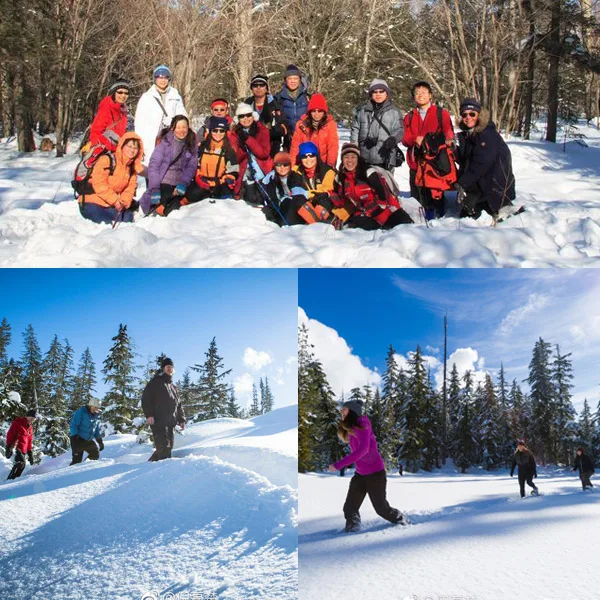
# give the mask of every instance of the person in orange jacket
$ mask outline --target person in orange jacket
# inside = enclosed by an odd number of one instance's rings
[[[300,145],[306,142],[313,142],[318,148],[320,160],[332,168],[336,167],[339,149],[339,136],[336,121],[328,111],[328,107],[325,97],[321,94],[315,92],[310,99],[306,113],[297,124],[292,140],[290,153],[292,158],[292,162],[296,162]]]
[[[33,462],[33,428],[32,423],[37,417],[36,409],[30,409],[25,417],[19,417],[14,420],[7,432],[5,458],[11,458],[14,448],[15,452],[15,460],[14,465],[7,479],[9,480],[18,478],[24,470],[26,465],[25,456],[26,454],[31,465]]]
[[[99,157],[93,167],[89,182],[91,192],[80,195],[78,199],[80,212],[84,218],[91,220],[97,223],[111,223],[116,221],[133,222],[133,213],[137,203],[133,203],[137,185],[137,174],[142,172],[143,145],[140,136],[133,132],[128,132],[123,135],[118,144],[114,155],[104,154]]]
[[[130,85],[128,81],[124,80],[118,80],[108,89],[108,94],[100,103],[96,114],[90,127],[89,142],[92,145],[101,145],[111,152],[115,152],[120,139],[127,130],[128,116],[128,110],[126,104],[129,97],[130,89]]]

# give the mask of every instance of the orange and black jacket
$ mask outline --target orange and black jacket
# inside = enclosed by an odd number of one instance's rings
[[[227,137],[226,137],[221,145],[217,147],[209,138],[203,141],[198,148],[198,167],[196,173],[196,183],[203,188],[212,188],[223,184],[233,186],[239,175],[239,166],[236,153]]]

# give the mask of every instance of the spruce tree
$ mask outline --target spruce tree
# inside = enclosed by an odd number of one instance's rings
[[[552,379],[554,386],[554,425],[555,431],[552,451],[553,461],[559,464],[570,464],[574,457],[577,432],[577,426],[575,420],[576,413],[572,403],[571,394],[573,374],[572,369],[571,352],[562,356],[559,345],[556,345],[554,359],[551,367]]]
[[[229,393],[227,409],[227,416],[234,418],[242,418],[241,407],[237,403],[233,386],[229,386]]]
[[[594,440],[595,434],[593,420],[591,412],[587,398],[585,398],[583,408],[579,418],[578,431],[578,444],[584,447],[586,451],[594,456]]]
[[[261,414],[260,410],[260,406],[257,388],[255,383],[253,383],[252,388],[252,402],[249,411],[249,416],[252,418],[260,415]]]
[[[94,397],[96,382],[96,367],[89,348],[87,346],[81,356],[73,382],[72,392],[70,396],[69,407],[69,412],[72,414],[79,408],[88,404],[90,400]]]
[[[262,377],[261,377],[259,381],[260,397],[260,414],[264,414],[265,412],[265,404],[266,400],[265,395],[265,386]]]
[[[311,393],[312,388],[311,383],[310,365],[313,359],[312,349],[308,337],[308,329],[304,323],[298,328],[298,468],[299,472],[306,472],[314,469],[314,446],[315,410],[313,404],[314,399]]]
[[[386,357],[386,369],[382,378],[383,384],[381,399],[382,411],[382,421],[380,438],[377,438],[379,443],[379,449],[386,464],[396,467],[400,448],[401,430],[398,420],[398,416],[400,412],[400,403],[398,385],[399,371],[395,356],[395,351],[392,345],[390,345]],[[375,394],[379,394],[378,388]]]
[[[186,368],[180,381],[178,381],[177,386],[182,406],[186,415],[190,415],[194,414],[193,408],[196,406],[195,401],[195,397],[191,380],[191,376],[189,368]]]
[[[22,403],[29,408],[38,408],[38,392],[44,375],[42,365],[42,353],[32,325],[29,325],[23,335],[25,349],[22,354],[20,363],[22,371],[21,392]]]
[[[112,338],[113,344],[103,364],[104,383],[109,385],[109,389],[103,399],[103,422],[109,424],[116,433],[129,433],[134,430],[134,418],[140,414],[136,371],[134,345],[127,331],[127,325],[120,324],[118,334]]]
[[[448,392],[448,401],[449,435],[450,439],[455,438],[456,431],[460,416],[461,408],[461,392],[460,377],[455,363],[453,363],[449,381]]]
[[[475,463],[475,446],[473,434],[474,425],[473,420],[473,380],[471,371],[467,370],[462,377],[464,386],[461,391],[459,398],[459,405],[457,426],[452,445],[452,454],[456,466],[460,467],[462,473],[466,473],[466,469]]]
[[[0,324],[0,372],[5,368],[8,362],[8,347],[10,344],[12,336],[11,331],[11,327],[5,316]]]
[[[264,405],[262,408],[263,414],[267,413],[272,411],[274,406],[274,400],[272,392],[267,377],[265,377],[264,390],[265,388],[265,400]]]

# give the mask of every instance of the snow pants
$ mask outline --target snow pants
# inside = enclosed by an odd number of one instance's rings
[[[168,426],[160,426],[152,425],[151,428],[154,440],[155,450],[148,461],[152,462],[170,458],[174,443],[174,427]]]
[[[536,490],[538,489],[536,485],[532,482],[533,477],[533,473],[529,469],[525,470],[518,470],[518,477],[520,489],[520,493],[521,497],[525,497],[525,481],[527,485]]]
[[[8,476],[7,480],[15,479],[19,477],[23,472],[26,466],[26,455],[19,450],[15,450],[15,461],[13,467]]]
[[[186,192],[185,197],[190,204],[199,202],[208,198],[225,199],[233,198],[233,191],[226,185],[220,184],[212,188],[208,189],[201,187],[194,181],[193,181],[188,188]]]
[[[96,223],[104,223],[111,224],[115,221],[124,222],[133,222],[133,217],[134,213],[130,210],[126,210],[119,213],[115,208],[107,207],[103,207],[97,204],[91,203],[80,203],[79,206],[80,212],[83,217]]]
[[[584,472],[580,471],[580,477],[582,484],[582,486],[584,490],[588,487],[593,487],[593,485],[590,480],[590,478],[594,473],[594,471],[592,471]]]
[[[347,496],[343,509],[347,524],[360,523],[360,515],[359,510],[363,502],[366,495],[368,494],[372,504],[378,515],[385,519],[394,523],[400,522],[402,518],[401,512],[397,509],[391,507],[388,502],[386,496],[386,472],[383,470],[376,473],[368,475],[364,475],[355,474],[351,479]]]
[[[444,197],[440,200],[435,200],[432,196],[431,190],[424,187],[420,187],[416,185],[416,171],[410,169],[410,184],[411,196],[419,201],[425,212],[427,220],[431,220],[435,218],[442,218],[445,214]]]
[[[359,228],[365,230],[391,229],[401,224],[409,224],[414,222],[409,215],[401,208],[393,212],[387,220],[384,225],[380,225],[376,220],[370,217],[361,215],[351,216],[346,225],[350,228]]]
[[[99,449],[94,439],[88,440],[79,439],[74,442],[71,442],[72,452],[72,461],[70,465],[78,464],[82,462],[84,452],[88,452],[88,460],[99,460]]]

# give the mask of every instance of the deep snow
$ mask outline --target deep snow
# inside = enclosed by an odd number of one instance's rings
[[[362,508],[363,532],[345,535],[342,509],[352,471],[342,478],[334,474],[306,474],[299,477],[300,501],[299,545],[300,555],[300,600],[394,599],[403,600],[503,600],[522,598],[529,600],[597,600],[600,596],[600,574],[597,565],[600,548],[600,485],[592,492],[583,492],[578,478],[569,471],[539,468],[539,477],[535,481],[543,496],[520,499],[516,473],[512,480],[507,471],[491,474],[478,470],[462,476],[448,468],[431,474],[388,475],[388,498],[391,504],[406,513],[413,523],[407,527],[391,525],[377,516],[366,498]]]
[[[585,148],[574,138],[566,146],[536,141],[510,140],[517,183],[518,203],[526,205],[527,211],[492,228],[491,218],[459,220],[451,216],[426,226],[420,216],[416,200],[406,197],[403,204],[417,223],[388,232],[336,231],[328,225],[298,226],[283,229],[265,220],[261,211],[236,201],[201,202],[164,218],[138,218],[134,224],[120,224],[116,229],[82,220],[69,184],[76,161],[74,153],[62,160],[39,153],[29,156],[18,154],[14,140],[0,143],[0,267],[407,267],[588,267],[600,264],[600,130],[580,124],[577,134],[584,136]],[[405,165],[395,172],[404,196],[408,196],[408,169]],[[348,139],[349,131],[341,131],[341,140]],[[75,153],[77,143],[70,146]]]
[[[109,435],[100,461],[69,467],[70,455],[44,460],[40,466],[28,467],[22,477],[14,482],[5,482],[10,462],[0,460],[0,596],[3,600],[40,599],[109,599],[170,598],[184,600],[297,598],[297,406],[289,406],[251,420],[219,419],[190,426],[183,436],[177,436],[173,459],[156,463],[146,462],[153,449],[147,444],[138,446],[133,435]]]

